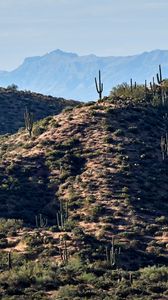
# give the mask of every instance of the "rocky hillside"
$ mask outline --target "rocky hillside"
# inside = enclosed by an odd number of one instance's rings
[[[33,223],[37,214],[41,213],[48,217],[49,223],[55,222],[55,217],[60,201],[68,204],[71,218],[77,220],[80,227],[98,236],[102,234],[110,237],[114,233],[125,238],[138,236],[146,245],[153,239],[153,232],[161,230],[163,224],[159,222],[159,218],[167,220],[168,209],[167,204],[167,194],[168,190],[167,179],[167,163],[163,161],[160,149],[160,139],[165,129],[164,121],[156,109],[149,105],[131,104],[114,104],[107,100],[98,104],[88,105],[65,112],[57,116],[47,118],[36,124],[34,131],[33,138],[29,139],[27,132],[23,130],[14,135],[1,138],[1,208],[0,213],[2,217],[22,218]]]
[[[18,299],[108,299],[167,299],[167,282],[168,274],[166,267],[168,263],[168,205],[167,201],[168,187],[167,183],[168,177],[167,158],[163,159],[160,147],[161,136],[165,134],[166,122],[160,109],[147,102],[105,98],[101,103],[92,103],[68,110],[57,116],[49,117],[37,123],[34,128],[33,136],[30,140],[27,133],[24,129],[9,137],[2,136],[0,142],[1,155],[0,168],[0,207],[1,227],[9,230],[5,240],[1,238],[0,247],[5,250],[1,252],[2,269],[6,271],[0,275],[0,295],[17,295]],[[13,256],[13,269],[9,271],[6,266],[6,253],[10,250]],[[4,224],[4,218],[13,219]],[[9,269],[11,262],[8,256]],[[23,224],[18,220],[23,219]]]
[[[71,100],[66,100],[62,98],[55,98],[50,96],[46,96],[39,94],[27,91],[18,91],[12,87],[8,89],[0,88],[0,134],[13,133],[19,130],[20,127],[24,127],[24,114],[26,107],[33,113],[34,121],[36,121],[46,117],[50,115],[54,115],[59,113],[65,108],[71,106],[71,107],[76,106],[79,102]]]

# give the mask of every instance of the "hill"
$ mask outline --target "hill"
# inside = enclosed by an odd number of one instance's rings
[[[64,108],[77,105],[79,102],[71,100],[66,100],[62,98],[56,98],[49,96],[45,96],[41,94],[33,93],[29,91],[18,91],[13,87],[5,89],[0,87],[0,134],[15,133],[20,128],[25,126],[24,118],[24,114],[26,107],[33,115],[34,121],[36,121],[46,117],[49,115],[54,115],[60,113]]]
[[[41,56],[31,57],[24,60],[23,64],[16,69],[10,72],[4,72],[0,73],[0,86],[6,87],[14,83],[19,86],[19,89],[25,89],[49,95],[63,97],[66,99],[75,99],[83,101],[94,100],[96,96],[96,92],[94,84],[94,77],[98,75],[98,70],[101,69],[104,86],[104,95],[109,95],[111,88],[122,82],[129,82],[131,77],[138,83],[144,83],[145,79],[151,81],[153,74],[156,74],[159,64],[162,64],[163,69],[165,76],[168,76],[168,50],[156,50],[136,55],[124,57],[99,57],[93,54],[84,56],[80,56],[74,53],[68,53],[60,50],[56,50]]]
[[[2,136],[0,142],[1,151],[0,174],[0,218],[11,219],[6,223],[1,219],[1,227],[4,231],[8,229],[6,240],[1,240],[2,256],[2,268],[6,269],[5,256],[7,251],[11,250],[13,254],[12,270],[8,259],[10,269],[1,274],[1,295],[11,295],[11,287],[19,299],[36,299],[34,295],[38,292],[39,299],[145,299],[167,299],[167,282],[168,274],[166,266],[168,262],[167,248],[168,240],[168,208],[167,199],[168,187],[167,182],[168,178],[167,157],[163,158],[160,147],[160,141],[166,131],[167,121],[163,116],[163,110],[159,107],[153,105],[150,101],[111,96],[98,103],[85,104],[62,113],[57,116],[49,117],[35,124],[33,136],[30,140],[27,133],[24,129],[9,137]],[[19,258],[21,267],[17,268]],[[18,219],[23,219],[23,223]]]

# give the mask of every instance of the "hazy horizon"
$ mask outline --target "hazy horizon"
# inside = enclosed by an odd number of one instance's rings
[[[41,56],[58,48],[66,52],[73,52],[82,55],[87,55],[92,53],[98,56],[122,56],[133,55],[157,49],[168,49],[167,30],[168,21],[167,14],[168,2],[165,0],[144,0],[135,3],[135,0],[130,0],[126,1],[122,0],[115,1],[107,0],[102,1],[98,0],[91,0],[83,2],[82,0],[24,0],[1,0],[0,5],[0,34],[1,46],[0,51],[1,55],[0,66],[0,70],[11,70],[17,67],[23,62],[24,58],[39,55]]]
[[[81,54],[74,51],[70,51],[62,49],[56,48],[58,49],[54,49],[45,53],[43,53],[40,55],[35,55],[24,57],[22,61],[17,65],[13,68],[11,69],[0,69],[0,71],[6,71],[10,72],[16,69],[21,66],[24,62],[26,58],[37,57],[41,57],[56,51],[59,50],[65,53],[70,53],[77,54],[80,58],[80,56],[82,57],[83,56],[94,55],[101,58],[106,57],[126,57],[140,55],[144,53],[148,53],[156,51],[168,51],[168,49],[154,49],[147,51],[143,51],[138,53],[134,53],[125,55],[98,55],[95,53],[91,53]]]

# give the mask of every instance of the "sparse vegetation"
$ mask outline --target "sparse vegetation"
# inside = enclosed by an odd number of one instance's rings
[[[148,91],[150,97],[146,98],[147,87],[136,85],[136,96],[131,85],[123,90],[123,86],[115,88],[110,97],[101,101],[66,110],[58,116],[50,116],[34,123],[33,133],[30,141],[27,137],[26,130],[22,129],[17,134],[1,136],[0,141],[1,156],[0,161],[0,271],[0,296],[1,300],[52,299],[91,299],[95,300],[114,299],[166,299],[168,290],[167,253],[168,234],[167,177],[167,156],[162,157],[161,136],[165,136],[166,119],[162,108],[153,105],[149,98],[154,96]]]

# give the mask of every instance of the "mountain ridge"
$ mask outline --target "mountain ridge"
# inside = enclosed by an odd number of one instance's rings
[[[151,81],[152,77],[156,74],[159,64],[162,64],[163,71],[165,76],[168,76],[168,50],[155,50],[148,52],[144,52],[140,54],[125,56],[112,56],[102,57],[92,54],[79,56],[78,54],[70,52],[65,52],[59,49],[58,49],[44,55],[25,58],[24,62],[19,67],[14,70],[9,72],[3,71],[0,72],[0,85],[6,87],[13,83],[19,86],[19,89],[26,89],[48,95],[85,101],[91,100],[95,100],[97,96],[94,84],[94,77],[98,75],[98,70],[102,70],[102,79],[104,83],[104,95],[108,95],[113,87],[122,82],[129,82],[131,78],[139,83],[144,83],[145,80]]]

